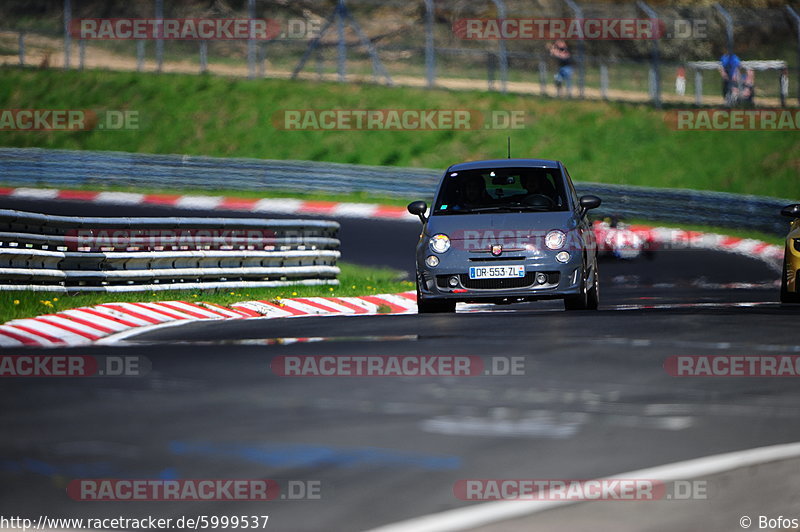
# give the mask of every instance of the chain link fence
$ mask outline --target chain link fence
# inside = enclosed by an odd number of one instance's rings
[[[535,20],[657,20],[658,38],[614,39],[614,32],[584,39],[566,39],[572,61],[571,97],[676,104],[724,104],[717,67],[698,68],[698,62],[714,62],[730,48],[747,61],[770,61],[768,68],[755,69],[756,103],[761,106],[790,105],[791,76],[800,102],[800,18],[791,6],[771,3],[766,8],[709,5],[650,5],[645,2],[592,3],[569,0],[423,0],[412,2],[397,0],[331,0],[323,1],[241,0],[234,2],[171,0],[147,0],[140,2],[73,0],[43,0],[34,7],[21,0],[8,0],[0,10],[0,63],[56,68],[87,68],[196,73],[207,72],[234,76],[318,79],[417,86],[504,91],[557,96],[555,78],[560,66],[549,50],[559,31],[539,32],[535,38],[495,38],[487,32],[477,37],[464,31],[464,24],[502,20],[530,21]],[[208,39],[81,39],[70,28],[71,20],[118,19],[267,19],[280,29],[265,39],[252,40]]]

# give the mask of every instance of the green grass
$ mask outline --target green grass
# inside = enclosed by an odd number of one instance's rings
[[[74,308],[112,302],[142,302],[176,300],[195,302],[209,302],[225,306],[238,302],[252,300],[273,300],[277,302],[283,298],[323,296],[340,297],[403,292],[413,289],[413,283],[403,280],[403,273],[390,269],[368,268],[344,263],[340,263],[339,286],[305,286],[208,291],[197,290],[109,294],[103,293],[88,293],[71,295],[42,292],[16,291],[0,291],[0,323],[15,319],[54,313]]]
[[[561,100],[475,91],[448,91],[276,80],[247,80],[195,75],[143,74],[99,71],[69,72],[8,67],[0,69],[0,108],[63,108],[137,110],[142,118],[139,131],[31,132],[0,132],[0,145],[10,146],[102,150],[277,159],[296,159],[363,164],[408,166],[441,169],[455,162],[505,156],[506,135],[511,135],[514,155],[561,159],[568,165],[574,180],[649,186],[714,190],[792,198],[800,197],[800,138],[795,131],[773,132],[678,132],[668,129],[661,112],[645,105]],[[516,110],[526,112],[526,127],[520,130],[426,131],[284,131],[274,128],[271,117],[283,109],[338,108],[376,109],[391,108],[475,109],[479,111]]]

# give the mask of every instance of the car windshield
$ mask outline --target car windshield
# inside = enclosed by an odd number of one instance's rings
[[[568,205],[562,177],[558,169],[544,168],[518,167],[520,168],[492,168],[478,169],[448,173],[444,179],[434,210],[435,214],[457,214],[511,211],[563,211],[568,209]]]

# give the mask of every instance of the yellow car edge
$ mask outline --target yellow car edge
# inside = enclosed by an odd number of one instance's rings
[[[790,226],[790,231],[786,238],[784,260],[782,276],[780,301],[785,304],[788,303],[800,303],[800,281],[798,275],[800,268],[800,204],[793,204],[787,206],[782,209],[781,214],[792,219]]]

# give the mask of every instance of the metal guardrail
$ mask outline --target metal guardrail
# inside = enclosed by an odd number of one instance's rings
[[[338,223],[333,221],[208,218],[83,218],[45,215],[11,210],[0,210],[0,290],[32,290],[66,292],[116,292],[269,287],[291,285],[336,285],[339,270],[335,263],[339,257]]]
[[[398,196],[408,199],[431,199],[441,176],[440,170],[355,165],[298,161],[286,161],[136,154],[127,153],[5,148],[0,148],[0,182],[15,186],[104,187],[123,186],[160,189],[219,189],[223,182],[226,188],[242,190],[276,190],[330,192],[364,191],[375,194]],[[781,208],[793,200],[705,191],[664,189],[580,182],[576,184],[581,194],[595,194],[604,199],[598,214],[746,229],[778,234],[786,234],[786,221],[778,214]]]

